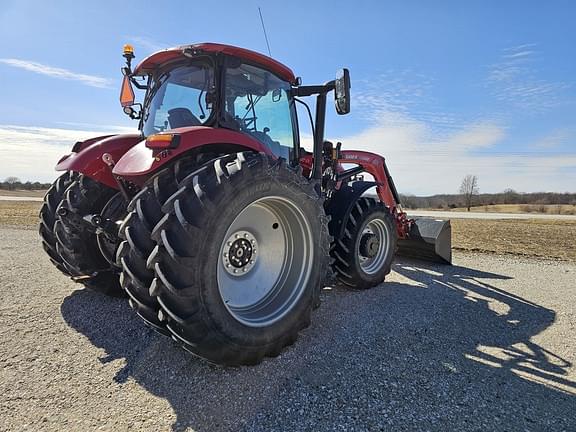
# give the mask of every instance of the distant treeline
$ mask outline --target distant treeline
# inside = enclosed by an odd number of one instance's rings
[[[519,204],[552,205],[565,204],[576,205],[576,193],[556,193],[548,192],[526,193],[520,193],[513,190],[507,190],[503,192],[492,194],[479,194],[474,196],[473,201],[473,206],[479,206],[503,204]],[[436,208],[440,209],[465,207],[465,202],[462,195],[446,194],[423,197],[400,194],[401,202],[404,208]]]
[[[23,182],[18,181],[12,182],[3,181],[5,182],[0,182],[0,190],[44,190],[48,189],[51,185],[50,183],[30,182],[31,181]]]

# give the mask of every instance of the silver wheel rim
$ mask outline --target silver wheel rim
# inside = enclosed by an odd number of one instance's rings
[[[356,251],[359,258],[361,268],[364,273],[371,275],[375,274],[380,271],[385,263],[390,245],[390,239],[387,225],[383,219],[372,219],[363,228],[362,233],[356,247]]]
[[[313,235],[308,220],[294,202],[282,197],[272,196],[259,199],[250,204],[240,212],[226,232],[220,250],[217,268],[217,280],[220,295],[228,311],[235,319],[248,326],[257,327],[268,326],[279,320],[292,310],[302,295],[309,280],[313,263]]]

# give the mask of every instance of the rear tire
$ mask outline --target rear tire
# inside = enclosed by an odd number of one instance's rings
[[[342,238],[336,239],[331,248],[331,255],[333,259],[333,269],[336,273],[339,280],[347,286],[357,289],[367,289],[382,283],[391,270],[391,266],[394,259],[397,247],[397,233],[394,219],[388,208],[382,203],[372,198],[361,197],[357,201],[349,216]]]
[[[142,190],[133,198],[128,206],[128,214],[120,228],[119,235],[123,240],[118,249],[117,256],[117,263],[123,269],[120,278],[122,287],[129,295],[129,304],[146,323],[155,330],[165,335],[169,334],[164,325],[158,318],[160,307],[156,298],[150,294],[150,287],[154,278],[154,271],[147,267],[147,260],[156,245],[151,236],[152,230],[164,214],[161,209],[166,200],[178,189],[179,183],[198,163],[190,158],[185,158],[177,161],[174,165],[161,171],[147,181]]]
[[[320,191],[314,183],[302,176],[300,168],[289,168],[283,159],[274,160],[262,154],[240,153],[219,158],[203,166],[183,180],[180,188],[162,208],[166,214],[154,229],[153,236],[158,245],[150,257],[157,277],[151,292],[156,295],[162,308],[160,315],[174,339],[194,354],[214,363],[229,365],[257,364],[266,356],[277,356],[284,347],[293,343],[301,330],[309,325],[313,306],[317,302],[328,264],[329,235]],[[243,258],[234,262],[233,256]]]
[[[119,283],[119,270],[108,261],[100,251],[96,234],[88,230],[78,219],[90,214],[100,214],[106,205],[118,192],[81,174],[77,180],[72,183],[66,191],[65,196],[57,210],[58,214],[65,213],[56,220],[54,230],[57,241],[57,252],[62,258],[66,271],[73,279],[94,291],[113,296],[121,296],[123,292]]]
[[[64,264],[63,260],[57,251],[57,240],[54,231],[54,226],[58,218],[56,211],[64,196],[66,189],[78,178],[78,174],[74,172],[66,172],[58,178],[49,189],[44,197],[44,201],[39,214],[40,219],[39,232],[42,242],[42,246],[57,269],[66,275],[70,275]]]

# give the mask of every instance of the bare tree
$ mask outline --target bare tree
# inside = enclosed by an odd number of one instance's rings
[[[460,188],[460,194],[462,194],[465,202],[466,207],[469,212],[475,195],[478,195],[479,191],[478,184],[478,180],[476,175],[466,175],[462,181]]]
[[[10,176],[5,179],[5,183],[7,184],[8,188],[8,190],[12,190],[15,188],[15,184],[20,182],[20,180],[18,177]]]

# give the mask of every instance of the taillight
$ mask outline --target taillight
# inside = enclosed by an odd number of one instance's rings
[[[179,144],[180,140],[180,136],[175,134],[157,134],[149,136],[146,140],[146,147],[154,149],[171,149],[176,148]]]

